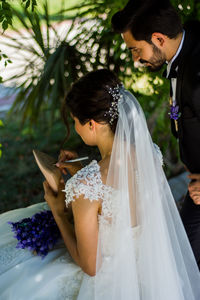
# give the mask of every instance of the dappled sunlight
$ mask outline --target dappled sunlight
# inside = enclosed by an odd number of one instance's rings
[[[134,91],[146,95],[152,95],[157,92],[156,91],[155,86],[160,86],[164,83],[162,79],[157,76],[154,78],[153,78],[148,74],[144,74],[139,77],[134,76],[132,76],[136,78],[134,78],[134,82],[131,86]]]
[[[137,92],[147,95],[152,95],[154,92],[154,90],[152,86],[149,81],[149,76],[146,74],[142,75],[141,77],[137,78],[137,79],[132,85],[133,90],[136,92]]]
[[[15,267],[15,269],[19,269],[20,267],[20,265],[18,263]]]
[[[44,277],[40,274],[38,274],[35,278],[36,283],[37,282],[40,282],[43,278]]]

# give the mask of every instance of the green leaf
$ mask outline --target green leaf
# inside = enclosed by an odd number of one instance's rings
[[[4,121],[0,120],[0,126],[4,126],[3,122]]]
[[[2,9],[5,10],[9,10],[10,8],[10,4],[4,1],[2,1]]]
[[[25,7],[28,8],[30,5],[30,0],[27,0],[26,3]]]
[[[8,28],[8,23],[5,19],[2,24],[2,27],[4,31]]]

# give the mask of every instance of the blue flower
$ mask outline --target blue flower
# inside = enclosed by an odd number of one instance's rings
[[[175,105],[171,105],[170,107],[170,111],[169,116],[170,114],[170,119],[178,120],[178,119],[181,115],[181,113],[179,111],[179,106],[177,105],[173,106]]]
[[[27,249],[32,251],[43,258],[44,258],[57,242],[61,237],[60,232],[56,223],[54,219],[51,211],[46,210],[36,214],[29,218],[25,218],[17,222],[7,222],[12,226],[12,230],[15,234],[14,236],[18,241],[16,248]]]

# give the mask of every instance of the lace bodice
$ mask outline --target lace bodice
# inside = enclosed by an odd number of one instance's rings
[[[66,195],[66,199],[65,201],[67,206],[73,201],[75,201],[75,197],[80,197],[78,196],[83,195],[85,199],[89,199],[91,202],[95,200],[96,201],[101,201],[102,207],[102,212],[101,217],[99,214],[99,218],[109,218],[112,216],[111,209],[111,195],[114,196],[113,194],[116,192],[112,187],[105,185],[102,182],[100,170],[100,167],[95,159],[91,163],[80,170],[72,177],[67,181],[65,187],[64,191]],[[163,165],[163,158],[160,149],[157,144],[154,144],[155,151],[158,156],[161,165]],[[113,206],[112,209],[113,211]]]
[[[71,178],[67,181],[65,186],[66,200],[65,199],[67,207],[72,201],[75,201],[75,197],[80,197],[78,196],[83,195],[85,199],[89,199],[91,201],[101,201],[101,215],[98,215],[99,229],[99,233],[101,237],[102,245],[102,254],[105,258],[105,262],[109,260],[112,255],[112,239],[111,228],[110,226],[113,215],[117,214],[118,208],[119,210],[116,194],[117,196],[117,191],[113,189],[113,188],[102,183],[100,167],[95,159],[90,164],[83,168],[79,171]],[[133,232],[133,238],[136,238],[135,234],[136,230],[132,228]]]
[[[102,212],[101,216],[107,217],[107,218],[111,217],[111,195],[113,192],[112,188],[103,184],[101,178],[100,167],[95,159],[90,164],[80,170],[71,178],[67,181],[64,190],[66,194],[66,203],[67,207],[72,201],[75,201],[75,197],[80,197],[78,196],[83,195],[85,199],[89,199],[91,201],[101,201],[102,207]]]

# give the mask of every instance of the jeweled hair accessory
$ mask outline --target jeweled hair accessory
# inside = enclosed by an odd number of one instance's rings
[[[124,86],[121,84],[120,86],[119,83],[116,87],[112,88],[108,86],[106,86],[109,94],[112,95],[113,100],[109,109],[104,115],[105,116],[109,116],[110,118],[109,123],[112,125],[115,119],[117,119],[119,115],[118,106],[122,98],[122,96],[120,92],[120,89]]]

